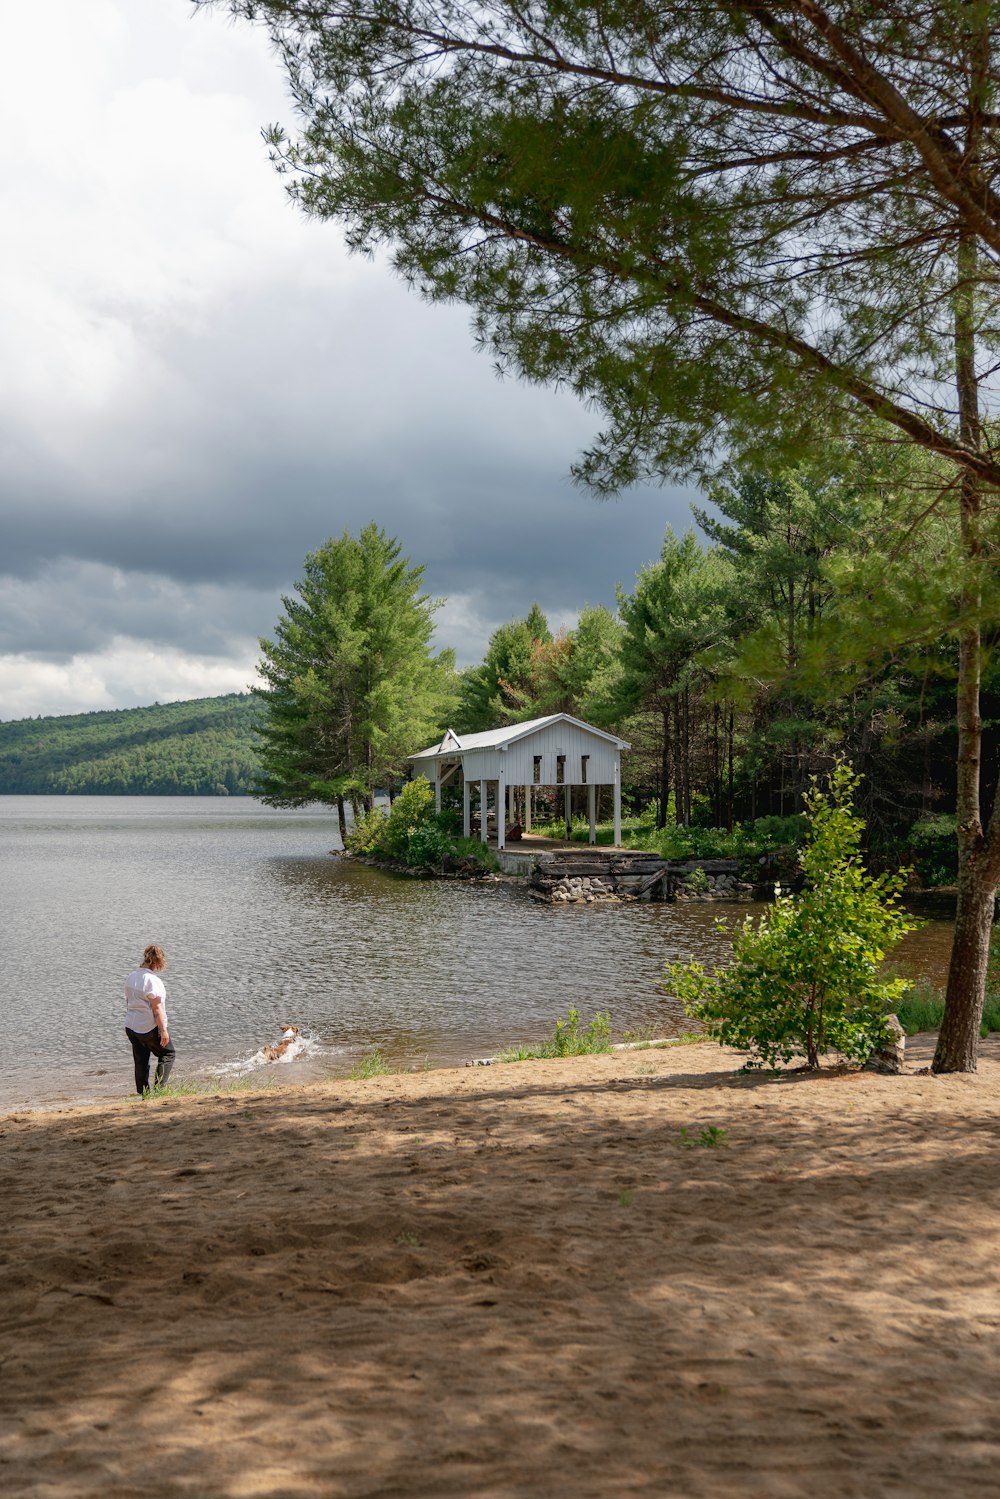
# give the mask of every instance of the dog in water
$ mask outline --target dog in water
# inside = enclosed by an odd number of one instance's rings
[[[300,1033],[298,1027],[287,1023],[282,1029],[282,1038],[276,1045],[265,1045],[262,1049],[264,1060],[271,1062],[276,1061],[282,1057],[298,1039]]]

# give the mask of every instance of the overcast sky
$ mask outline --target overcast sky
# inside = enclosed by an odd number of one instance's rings
[[[0,73],[0,324],[6,344],[0,383],[0,719],[141,704],[245,689],[253,677],[258,635],[268,635],[307,555],[327,538],[375,520],[425,569],[428,591],[449,600],[439,616],[438,643],[455,647],[461,665],[480,658],[491,629],[539,601],[555,625],[571,624],[581,604],[614,603],[614,589],[658,553],[665,524],[690,525],[689,498],[679,490],[633,490],[616,502],[599,502],[569,482],[569,466],[600,420],[572,398],[496,378],[489,359],[474,350],[467,309],[425,306],[382,266],[346,255],[337,226],[306,222],[289,204],[259,133],[274,119],[293,123],[282,75],[261,34],[218,13],[191,14],[188,0],[47,0],[44,5],[6,5]]]

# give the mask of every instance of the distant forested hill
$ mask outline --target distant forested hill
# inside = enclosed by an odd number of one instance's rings
[[[251,729],[256,706],[249,695],[230,695],[135,709],[114,710],[0,723],[0,794],[28,793],[190,795],[247,794],[257,769]]]

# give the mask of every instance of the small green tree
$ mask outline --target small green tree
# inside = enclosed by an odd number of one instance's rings
[[[818,1067],[822,1053],[832,1047],[848,1058],[864,1061],[886,1036],[885,1019],[909,986],[909,980],[879,976],[885,954],[915,925],[898,904],[905,875],[869,876],[858,853],[864,824],[853,812],[853,800],[860,778],[839,761],[822,788],[815,777],[805,797],[808,830],[799,858],[806,885],[801,895],[780,894],[758,925],[749,917],[736,932],[732,965],[710,976],[700,964],[669,964],[663,984],[683,1001],[688,1015],[703,1022],[720,1043],[750,1052],[750,1066],[775,1066],[804,1053],[808,1066]]]
[[[391,858],[406,859],[410,839],[419,828],[434,818],[434,793],[427,779],[421,776],[404,785],[387,816],[384,834],[378,842]]]

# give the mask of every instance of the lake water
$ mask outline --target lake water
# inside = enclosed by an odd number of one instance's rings
[[[665,1036],[685,1027],[676,1005],[655,988],[665,958],[696,956],[711,966],[728,948],[714,923],[741,919],[747,907],[703,904],[552,907],[535,904],[520,886],[406,880],[329,856],[339,844],[334,817],[322,809],[283,813],[242,798],[22,797],[0,797],[0,1109],[127,1095],[131,1090],[131,1056],[124,1033],[122,981],[150,940],[164,946],[171,1033],[179,1055],[176,1076],[269,1071],[257,1053],[288,1021],[299,1025],[310,1044],[284,1076],[342,1073],[375,1044],[398,1066],[455,1064],[551,1034],[556,1019],[575,1005],[586,1020],[598,1009],[610,1010],[614,1031],[648,1029]],[[951,925],[938,920],[907,941],[910,968],[942,981]]]

